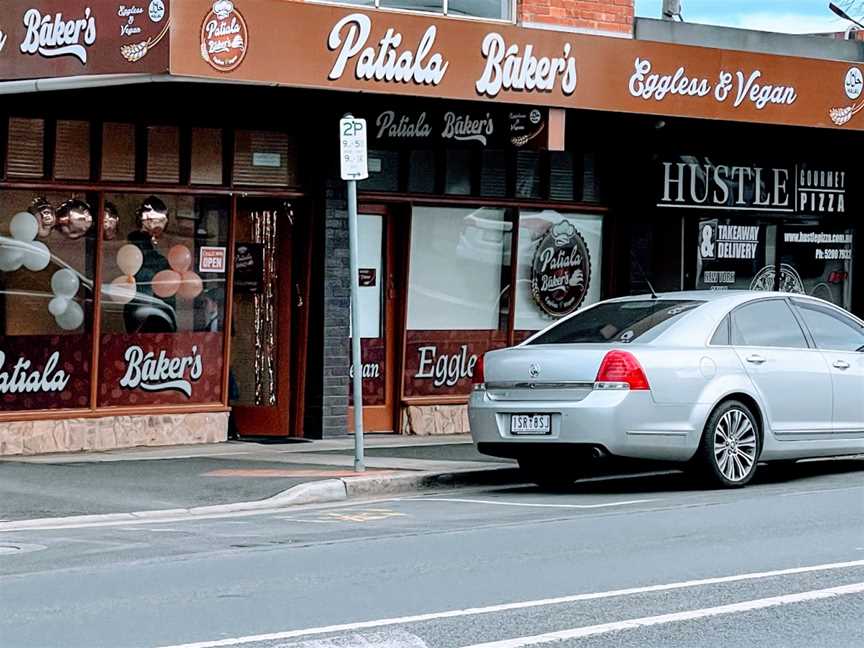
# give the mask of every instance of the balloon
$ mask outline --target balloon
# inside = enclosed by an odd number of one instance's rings
[[[77,293],[80,286],[80,282],[78,277],[75,272],[67,268],[63,268],[54,273],[51,280],[51,285],[53,293],[57,296],[61,296],[69,298],[74,297]]]
[[[26,242],[32,241],[36,238],[39,228],[38,222],[34,216],[28,212],[18,212],[12,219],[10,223],[10,232],[15,239],[19,241]]]
[[[71,331],[77,329],[83,324],[84,318],[84,312],[80,305],[75,301],[71,299],[65,312],[55,318],[57,323],[62,329]]]
[[[182,281],[178,293],[179,296],[185,299],[193,299],[200,295],[203,289],[203,282],[198,274],[192,271],[181,273]]]
[[[69,299],[61,296],[56,296],[48,303],[48,311],[56,318],[65,313],[71,303]]]
[[[17,271],[23,263],[24,257],[23,251],[19,247],[6,244],[0,247],[0,271],[7,272]]]
[[[192,257],[191,253],[187,247],[182,245],[175,245],[168,251],[168,261],[171,268],[178,273],[182,273],[188,270],[192,262]]]
[[[115,302],[123,304],[129,303],[135,297],[137,290],[137,285],[134,277],[128,275],[124,275],[114,279],[111,283],[103,292],[106,294]]]
[[[180,287],[181,279],[181,275],[173,270],[164,270],[159,272],[153,277],[152,284],[153,293],[159,297],[166,298],[170,297],[176,294]]]
[[[48,246],[38,240],[29,244],[24,251],[23,258],[23,263],[28,270],[35,272],[40,272],[49,266],[51,259],[51,253]]]
[[[140,248],[132,244],[126,244],[119,248],[116,257],[117,265],[124,274],[132,276],[136,275],[140,269],[143,263],[143,254]]]

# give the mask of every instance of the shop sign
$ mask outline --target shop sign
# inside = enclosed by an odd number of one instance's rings
[[[474,371],[481,355],[489,350],[506,346],[506,334],[500,331],[450,330],[425,331],[409,330],[406,334],[406,351],[403,393],[405,397],[459,395],[466,395],[470,392]]]
[[[51,354],[42,369],[36,368],[30,360],[22,356],[7,366],[5,353],[0,349],[0,395],[23,393],[40,393],[61,392],[65,390],[71,377],[64,371],[57,367],[60,363],[60,353],[56,351]]]
[[[662,162],[661,194],[656,206],[666,208],[678,208],[813,214],[841,214],[846,212],[846,171],[815,169],[805,165],[787,167],[723,164],[698,161],[694,158],[683,158],[691,161]]]
[[[221,402],[223,337],[222,332],[187,331],[172,333],[106,334],[101,337],[100,357],[104,359],[100,367],[99,406],[124,405],[203,403]]]
[[[39,9],[32,8],[25,12],[23,19],[26,30],[26,34],[20,46],[20,52],[31,55],[37,54],[47,58],[70,56],[77,58],[83,65],[87,65],[88,48],[95,44],[97,36],[96,19],[90,7],[86,7],[80,17],[66,20],[61,12],[43,15]]]
[[[399,14],[292,2],[245,2],[242,7],[250,38],[268,45],[246,53],[246,62],[232,73],[238,80],[298,87],[372,92],[460,100],[496,100],[517,105],[532,104],[565,108],[807,126],[864,129],[864,121],[853,117],[864,108],[860,86],[864,84],[861,68],[841,62],[588,35],[420,15]],[[172,43],[172,74],[215,77],[225,72],[201,57],[198,37],[200,18],[213,4],[208,0],[185,0],[173,9],[178,36]]]
[[[363,403],[367,406],[377,406],[384,405],[386,401],[385,367],[386,353],[385,340],[382,336],[378,338],[361,338],[362,378]],[[349,367],[349,378],[353,379],[354,373],[354,367],[353,362]],[[349,405],[353,405],[353,389],[349,389]]]
[[[264,245],[260,243],[237,243],[235,250],[234,289],[244,289],[250,292],[259,292],[263,289],[264,266]]]
[[[169,67],[169,29],[170,23],[169,0],[140,0],[128,2],[113,0],[4,0],[0,29],[0,80],[129,73],[166,73]]]
[[[220,72],[229,72],[240,66],[246,55],[248,45],[249,35],[245,20],[242,15],[231,0],[217,0],[205,18],[201,28],[201,56],[212,68]]]
[[[140,389],[151,392],[175,390],[183,394],[190,399],[192,395],[192,385],[200,379],[203,373],[202,358],[196,345],[192,346],[190,354],[182,357],[172,357],[164,349],[157,353],[153,351],[146,352],[139,345],[132,345],[125,352],[126,371],[119,385],[125,389]]]
[[[28,335],[0,337],[0,411],[19,411],[43,409],[88,407],[90,402],[90,339],[88,335],[71,334],[51,336]]]
[[[538,108],[491,108],[486,110],[468,109],[435,111],[431,110],[404,110],[394,107],[379,111],[371,121],[374,125],[372,129],[373,145],[396,145],[402,142],[426,146],[444,145],[450,147],[463,144],[490,147],[525,146],[545,131],[548,111]]]
[[[227,251],[225,247],[217,246],[201,246],[199,254],[199,272],[226,273],[226,261]]]
[[[575,311],[583,301],[588,291],[591,279],[590,253],[584,238],[569,220],[562,220],[552,226],[539,242],[534,255],[531,268],[531,286],[533,298],[542,311],[554,317],[560,317]]]

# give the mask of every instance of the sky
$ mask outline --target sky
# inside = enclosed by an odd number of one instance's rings
[[[849,24],[834,15],[828,8],[828,0],[681,0],[683,18],[687,22],[703,23],[741,28],[790,33],[806,33],[843,31]],[[636,0],[636,12],[638,16],[659,18],[663,0]],[[859,19],[864,10],[852,11],[849,6],[854,0],[835,0],[835,3],[847,9],[849,13]]]

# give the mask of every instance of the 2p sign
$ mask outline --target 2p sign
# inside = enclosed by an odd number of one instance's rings
[[[360,180],[368,178],[367,149],[367,129],[365,119],[347,117],[340,120],[339,124],[340,132],[340,159],[341,179],[346,180]]]

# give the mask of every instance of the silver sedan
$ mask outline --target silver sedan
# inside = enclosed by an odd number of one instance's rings
[[[631,458],[688,462],[715,484],[727,487],[743,486],[753,478],[758,462],[864,453],[864,323],[846,311],[820,299],[781,293],[740,292],[686,292],[615,299],[601,302],[564,318],[516,347],[488,352],[475,369],[474,387],[469,404],[470,431],[480,452],[494,456],[515,458],[536,483],[560,485],[576,480],[580,463],[599,453]]]

